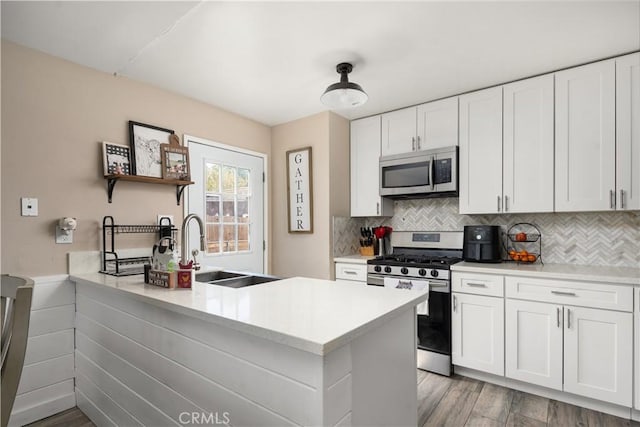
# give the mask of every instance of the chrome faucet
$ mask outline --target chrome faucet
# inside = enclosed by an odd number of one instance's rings
[[[205,250],[205,242],[204,225],[202,219],[197,215],[192,213],[192,214],[187,215],[184,219],[181,230],[181,258],[180,262],[183,264],[187,264],[189,262],[188,257],[187,238],[187,234],[188,222],[192,219],[196,219],[198,223],[200,231],[200,250],[204,252]],[[193,269],[198,270],[200,269],[200,265],[196,261],[194,253],[194,260]]]

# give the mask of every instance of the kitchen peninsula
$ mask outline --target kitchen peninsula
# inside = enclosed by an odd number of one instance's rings
[[[78,405],[97,425],[176,425],[197,419],[236,425],[397,425],[417,425],[415,306],[426,299],[429,294],[419,291],[400,291],[384,288],[298,277],[237,289],[196,282],[192,290],[170,290],[144,285],[140,277],[115,277],[99,274],[71,275],[76,285],[76,393]]]

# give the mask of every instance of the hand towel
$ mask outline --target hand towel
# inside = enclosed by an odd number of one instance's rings
[[[429,291],[429,282],[427,281],[406,279],[401,278],[385,277],[384,280],[384,286],[387,287],[399,289],[414,290],[424,290]],[[427,300],[417,305],[416,310],[418,315],[428,315],[428,294],[427,296]]]

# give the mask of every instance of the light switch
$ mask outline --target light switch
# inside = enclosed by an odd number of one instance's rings
[[[38,216],[38,198],[29,198],[23,197],[25,198],[21,198],[21,216]]]

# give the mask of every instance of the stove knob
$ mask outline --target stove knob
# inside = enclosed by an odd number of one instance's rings
[[[404,267],[401,268],[401,273],[406,275],[406,273],[407,275],[409,271],[408,268]]]
[[[385,273],[391,273],[392,270],[391,267],[388,266],[384,268]]]
[[[378,265],[377,264],[374,268],[374,271],[379,273],[380,272],[382,271],[382,267]]]
[[[438,277],[439,273],[438,270],[434,270],[436,269],[432,270],[431,271],[430,273],[432,277]]]
[[[420,269],[418,272],[419,275],[424,276],[426,275],[426,270],[424,269]]]

